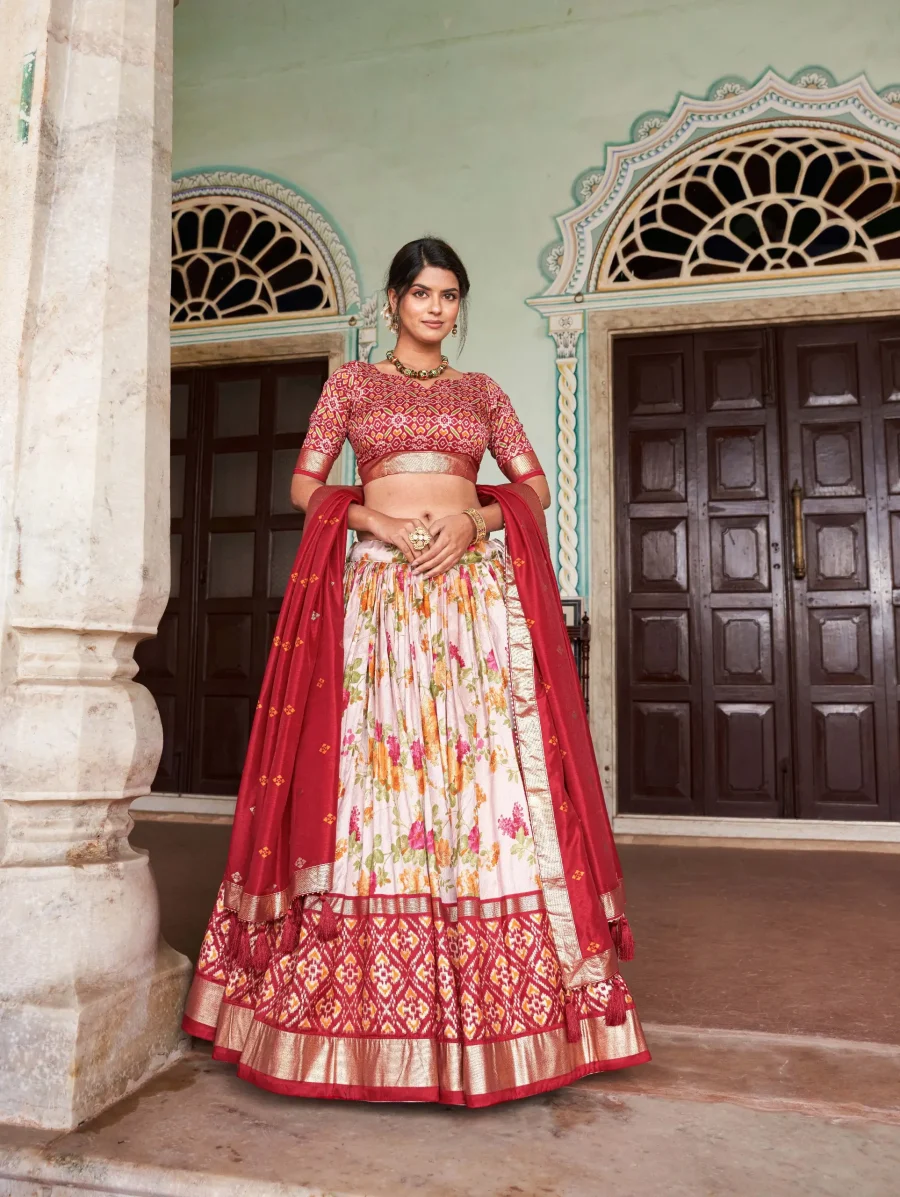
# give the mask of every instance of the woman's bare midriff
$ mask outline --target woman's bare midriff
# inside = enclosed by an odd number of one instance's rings
[[[428,473],[392,475],[374,480],[364,488],[364,501],[366,506],[389,516],[400,519],[420,519],[427,525],[432,521],[448,515],[456,514],[478,504],[475,485],[469,480],[456,476]],[[369,534],[360,532],[360,539],[371,538]]]

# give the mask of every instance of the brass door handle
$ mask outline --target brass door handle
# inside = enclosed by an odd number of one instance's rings
[[[802,579],[806,577],[806,565],[802,508],[802,501],[803,493],[799,482],[795,481],[791,491],[793,514],[793,563],[794,575],[796,579]]]

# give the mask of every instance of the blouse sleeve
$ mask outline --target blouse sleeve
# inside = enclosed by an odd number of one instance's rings
[[[324,483],[342,448],[347,432],[353,386],[352,374],[344,366],[328,378],[313,411],[305,439],[293,473],[307,475]]]
[[[511,482],[519,482],[544,473],[520,420],[509,398],[494,381],[488,379],[490,421],[491,426],[489,448],[502,472]]]

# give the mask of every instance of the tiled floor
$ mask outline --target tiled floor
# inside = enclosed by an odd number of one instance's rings
[[[638,945],[637,957],[625,970],[644,1022],[792,1034],[803,1034],[900,1044],[900,951],[900,856],[893,854],[699,847],[625,845],[621,850],[628,897],[628,911]],[[161,892],[164,935],[173,946],[194,958],[224,869],[230,828],[226,826],[141,821],[132,834],[132,843],[148,849]]]
[[[799,1033],[900,1044],[900,855],[882,853],[625,846],[621,849],[629,911],[639,951],[626,970],[643,1018],[659,1022],[782,1033]]]

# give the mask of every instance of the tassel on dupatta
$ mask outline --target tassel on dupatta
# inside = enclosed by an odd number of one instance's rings
[[[612,978],[612,988],[605,1014],[605,1019],[607,1026],[621,1026],[626,1022],[627,1011],[623,987],[617,982],[617,978]]]
[[[298,913],[294,902],[283,924],[279,944],[279,952],[282,956],[290,954],[296,949],[299,939]]]
[[[609,924],[611,936],[616,947],[619,961],[630,961],[634,958],[635,950],[634,938],[627,919],[624,915]]]
[[[317,927],[317,933],[320,940],[329,941],[337,937],[338,933],[338,924],[333,910],[327,899],[323,899],[321,910]]]

